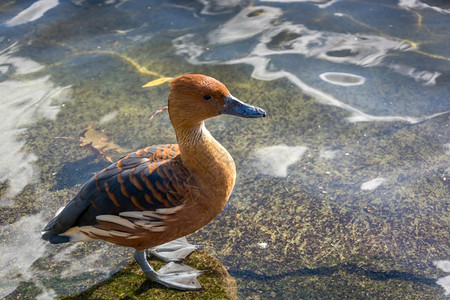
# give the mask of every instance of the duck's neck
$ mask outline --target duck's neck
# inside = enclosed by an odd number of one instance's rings
[[[235,181],[236,173],[234,161],[231,156],[223,146],[218,142],[214,138],[205,127],[203,122],[187,128],[175,128],[183,163],[193,176],[195,181],[199,184],[203,192],[207,194],[213,198],[222,199],[224,205],[232,191]]]

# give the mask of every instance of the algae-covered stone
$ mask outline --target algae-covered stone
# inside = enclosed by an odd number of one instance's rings
[[[135,261],[132,262],[120,271],[107,280],[94,286],[83,292],[73,295],[60,298],[65,300],[86,299],[190,299],[237,299],[237,288],[235,280],[230,276],[222,264],[212,256],[203,251],[196,251],[187,258],[183,263],[203,272],[204,273],[197,278],[204,288],[198,291],[179,291],[167,288],[157,283],[146,280],[146,278]],[[149,263],[157,269],[163,266],[163,262],[155,260],[150,260]]]

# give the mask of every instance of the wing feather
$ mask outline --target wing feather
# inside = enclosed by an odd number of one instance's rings
[[[122,228],[130,228],[137,225],[128,219],[133,217],[153,219],[154,224],[146,224],[154,231],[163,231],[165,226],[155,222],[158,220],[162,221],[169,211],[175,212],[177,207],[181,206],[188,190],[186,186],[189,178],[189,173],[182,164],[177,144],[151,146],[126,155],[115,163],[102,170],[87,182],[67,205],[60,214],[50,221],[44,229],[43,238],[56,243],[68,241],[58,236],[71,228],[78,226],[84,228],[83,232],[92,232],[88,235],[100,237],[104,235],[98,228],[94,232],[86,229],[99,224],[113,223]]]

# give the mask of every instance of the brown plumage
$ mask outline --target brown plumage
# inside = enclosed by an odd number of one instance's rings
[[[84,185],[76,196],[67,205],[44,229],[43,238],[53,243],[99,239],[123,246],[132,247],[139,251],[168,242],[196,231],[208,223],[221,212],[229,197],[235,184],[236,171],[233,159],[223,146],[214,139],[204,126],[203,120],[223,114],[229,114],[245,117],[261,117],[266,115],[262,109],[245,104],[234,98],[223,84],[208,76],[192,74],[179,77],[172,82],[169,98],[169,115],[179,144],[151,146],[129,154],[100,172]]]

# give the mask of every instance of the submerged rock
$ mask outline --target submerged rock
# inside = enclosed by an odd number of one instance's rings
[[[167,288],[157,283],[146,280],[146,278],[135,261],[133,261],[120,271],[107,280],[91,287],[85,291],[72,295],[59,298],[69,300],[82,299],[182,299],[237,299],[237,286],[234,278],[230,276],[224,266],[214,257],[203,251],[194,251],[183,263],[203,272],[198,278],[204,289],[197,291],[180,291]],[[158,269],[164,265],[160,260],[149,259],[150,264]]]

